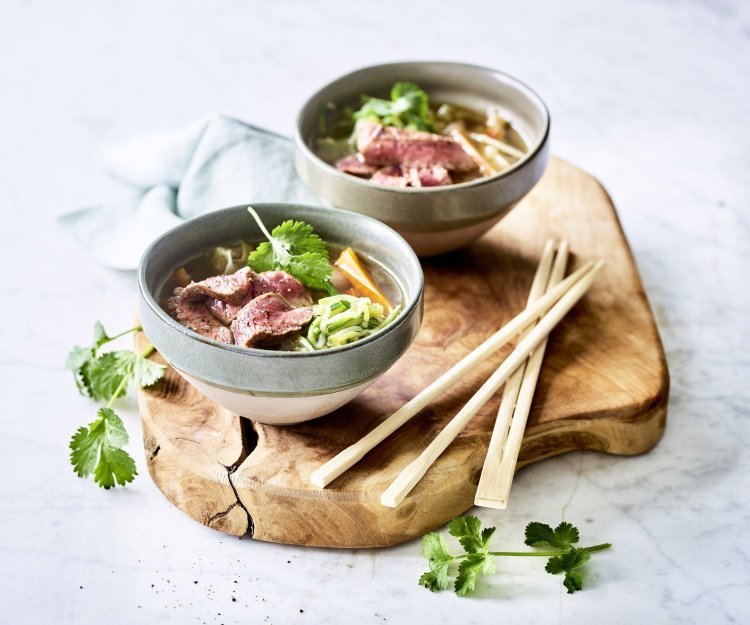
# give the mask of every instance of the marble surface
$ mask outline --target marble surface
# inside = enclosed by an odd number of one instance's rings
[[[352,2],[150,2],[106,3],[3,0],[0,4],[0,240],[6,300],[0,332],[0,440],[2,512],[0,516],[1,623],[374,623],[379,622],[742,623],[750,617],[750,461],[745,449],[750,438],[748,248],[750,233],[749,147],[750,8],[739,0],[668,2],[585,1],[529,3],[408,3],[384,1],[358,8]],[[130,323],[135,295],[134,276],[98,268],[56,228],[55,216],[79,206],[116,198],[122,190],[102,173],[95,156],[107,142],[144,129],[180,127],[210,111],[221,111],[288,134],[298,105],[317,85],[357,66],[401,58],[443,58],[500,67],[531,83],[548,102],[553,118],[553,151],[599,176],[615,200],[661,329],[672,375],[668,428],[662,442],[649,454],[632,459],[573,453],[520,471],[508,511],[477,510],[484,522],[498,525],[497,544],[520,546],[524,524],[531,519],[578,522],[587,541],[613,541],[615,548],[595,559],[585,592],[566,596],[558,578],[542,573],[540,561],[505,561],[472,600],[430,593],[415,584],[424,567],[417,542],[373,552],[303,549],[228,538],[198,525],[170,506],[148,479],[137,442],[131,445],[142,475],[130,487],[107,493],[72,475],[65,446],[73,430],[93,417],[95,406],[77,395],[62,363],[71,344],[85,340],[97,317],[114,329]],[[133,399],[128,397],[118,407],[134,437],[140,434]]]

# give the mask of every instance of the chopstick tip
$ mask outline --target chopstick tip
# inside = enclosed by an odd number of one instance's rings
[[[321,488],[325,488],[327,484],[326,480],[316,471],[310,477],[310,483],[315,486]]]
[[[477,506],[495,509],[507,509],[507,499],[487,499],[480,497],[475,497],[474,504]]]
[[[383,493],[380,498],[380,502],[383,506],[391,508],[396,508],[399,502],[396,501],[396,498],[385,493]]]

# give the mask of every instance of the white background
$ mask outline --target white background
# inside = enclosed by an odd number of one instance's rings
[[[750,612],[748,409],[750,375],[748,297],[750,194],[750,9],[738,0],[675,2],[386,2],[47,2],[0,0],[0,245],[5,300],[0,327],[0,495],[0,623],[420,623],[425,622],[696,623],[746,622]],[[585,542],[612,541],[616,548],[593,559],[587,590],[570,597],[538,560],[501,562],[499,574],[483,583],[475,599],[431,594],[415,584],[424,567],[416,541],[393,549],[361,551],[303,549],[229,538],[196,524],[167,503],[148,478],[138,443],[139,427],[132,398],[118,406],[132,434],[141,476],[130,487],[107,493],[73,475],[66,456],[70,433],[93,418],[95,406],[77,395],[63,363],[70,346],[85,341],[96,318],[113,330],[131,323],[135,299],[134,275],[98,268],[56,227],[55,216],[75,208],[117,198],[120,190],[97,166],[96,155],[108,142],[142,130],[178,128],[214,110],[289,134],[299,105],[319,85],[358,66],[401,59],[439,59],[474,62],[506,70],[531,84],[549,104],[553,121],[553,151],[600,177],[617,205],[662,332],[673,380],[668,425],[663,441],[649,454],[631,459],[574,453],[524,469],[516,478],[510,510],[477,512],[484,522],[498,525],[497,544],[520,547],[525,522],[569,520],[581,526]]]

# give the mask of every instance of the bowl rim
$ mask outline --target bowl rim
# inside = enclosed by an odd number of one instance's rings
[[[328,354],[337,354],[353,350],[379,341],[408,321],[418,307],[423,298],[424,290],[424,275],[418,258],[405,239],[388,225],[376,219],[362,214],[335,208],[294,203],[274,202],[259,202],[255,203],[240,204],[215,210],[189,219],[165,232],[151,242],[142,255],[137,272],[137,283],[139,292],[144,301],[154,314],[169,327],[190,339],[199,341],[210,347],[237,354],[267,358],[281,358],[310,359],[324,357]],[[413,297],[405,303],[399,315],[383,329],[363,339],[344,345],[316,351],[286,351],[244,347],[214,340],[190,329],[173,319],[160,305],[147,285],[145,273],[150,257],[168,236],[190,224],[197,222],[209,222],[226,212],[248,207],[256,208],[290,206],[335,214],[344,214],[356,221],[361,220],[368,221],[377,228],[381,228],[402,245],[405,257],[416,266],[418,278],[417,289]]]
[[[548,140],[551,126],[551,117],[547,105],[537,92],[524,82],[507,72],[482,65],[461,62],[445,61],[414,60],[368,65],[348,72],[326,83],[305,100],[297,115],[294,132],[294,142],[303,155],[317,167],[341,180],[370,189],[396,194],[442,194],[463,189],[474,188],[499,181],[512,175],[532,161],[544,147]],[[376,184],[367,179],[343,173],[325,161],[316,154],[302,137],[301,129],[304,112],[321,91],[358,73],[385,67],[397,68],[406,65],[440,65],[480,71],[500,76],[512,83],[539,105],[544,117],[544,128],[538,140],[522,159],[518,160],[505,170],[494,175],[469,181],[437,187],[408,187],[402,188]]]

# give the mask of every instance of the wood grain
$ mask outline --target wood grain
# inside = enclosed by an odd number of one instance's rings
[[[355,401],[324,418],[296,426],[276,427],[255,424],[234,415],[202,396],[170,369],[163,383],[139,393],[146,456],[152,479],[173,504],[203,524],[231,534],[282,543],[336,547],[370,547],[397,544],[439,527],[471,506],[496,415],[499,395],[487,404],[431,468],[398,509],[383,508],[379,495],[457,411],[507,354],[510,348],[498,353],[463,382],[428,407],[323,491],[307,482],[314,469],[384,419],[523,308],[543,245],[547,237],[568,238],[573,256],[569,272],[592,258],[606,258],[607,267],[592,289],[551,335],[519,458],[518,467],[572,450],[594,450],[626,456],[646,452],[659,440],[665,427],[669,380],[665,358],[651,310],[612,203],[601,185],[592,177],[561,159],[553,159],[545,176],[529,196],[481,240],[467,249],[423,262],[425,277],[425,322],[412,348],[390,371]]]

